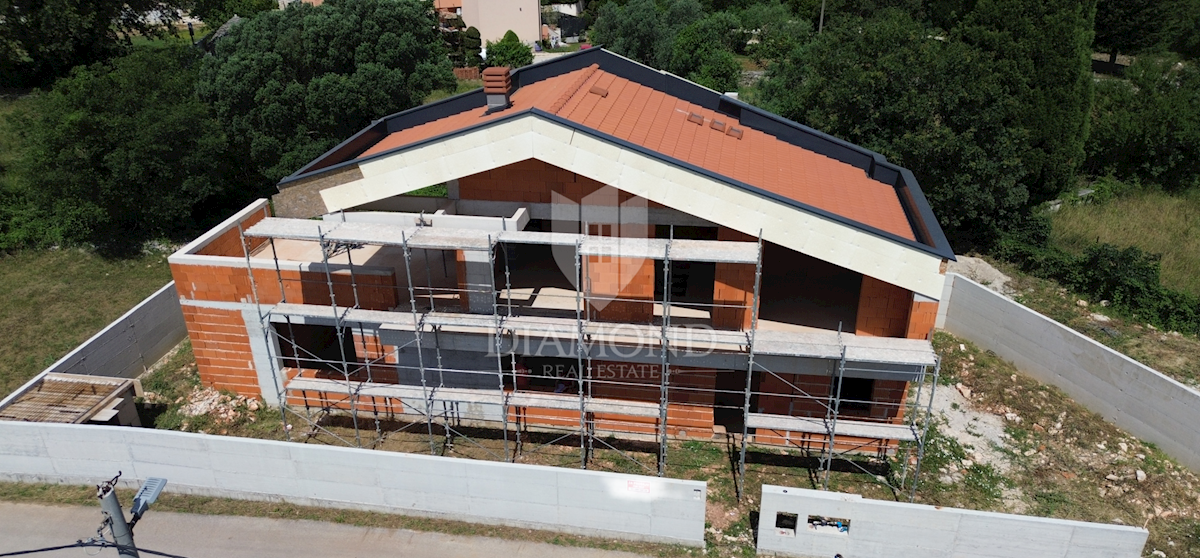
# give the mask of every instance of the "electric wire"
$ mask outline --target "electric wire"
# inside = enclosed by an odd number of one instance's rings
[[[49,552],[72,548],[114,548],[118,550],[136,550],[137,552],[166,557],[167,558],[187,558],[182,556],[141,548],[137,548],[120,545],[107,541],[85,541],[81,540],[71,544],[48,547],[3,553],[0,553],[0,558],[5,557],[26,555]]]

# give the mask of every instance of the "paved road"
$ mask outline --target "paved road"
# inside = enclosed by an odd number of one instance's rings
[[[390,529],[356,527],[322,522],[172,513],[151,510],[135,528],[137,546],[190,558],[291,558],[304,557],[337,558],[343,557],[466,558],[482,557],[529,558],[635,558],[635,554],[496,539]],[[99,507],[58,507],[0,502],[0,553],[67,544],[94,535],[101,516]],[[73,548],[30,556],[37,557],[82,557],[95,553],[96,549]],[[100,557],[116,557],[116,549],[104,549]]]

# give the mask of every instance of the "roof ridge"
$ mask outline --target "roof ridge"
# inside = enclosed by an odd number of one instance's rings
[[[557,115],[558,113],[567,103],[599,69],[599,64],[594,63],[584,69],[576,80],[551,106],[547,112]]]

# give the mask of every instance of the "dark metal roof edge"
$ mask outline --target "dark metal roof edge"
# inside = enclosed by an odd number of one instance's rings
[[[376,120],[346,140],[340,143],[292,174],[279,181],[279,187],[310,175],[343,167],[364,159],[356,158],[370,146],[358,150],[343,161],[321,165],[330,157],[355,143],[364,135],[374,131],[382,132],[381,139],[391,133],[391,123],[399,119],[421,113],[423,117],[411,125],[417,125],[433,121],[484,105],[486,101],[482,93],[482,88],[477,88],[451,97],[395,113]],[[471,97],[479,96],[479,103],[475,106],[463,106],[471,104]]]

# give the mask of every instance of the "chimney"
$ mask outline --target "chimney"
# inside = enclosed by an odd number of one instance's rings
[[[483,74],[484,90],[487,101],[488,113],[503,110],[511,106],[509,95],[511,87],[510,74],[511,69],[507,67],[489,67],[484,70]]]

